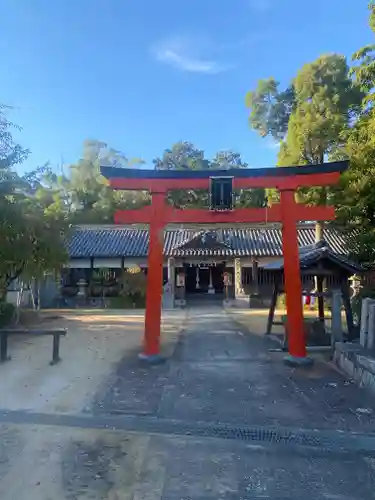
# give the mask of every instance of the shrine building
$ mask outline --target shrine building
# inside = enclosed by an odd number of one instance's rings
[[[274,278],[274,274],[265,267],[282,256],[282,240],[281,229],[279,224],[270,224],[241,228],[219,228],[215,230],[183,229],[167,229],[164,234],[164,253],[163,284],[171,287],[176,302],[192,299],[234,299],[247,305],[250,295],[259,295],[266,306],[271,296]],[[101,293],[107,296],[116,296],[119,292],[120,278],[123,270],[139,267],[147,274],[148,230],[131,228],[119,225],[83,225],[74,228],[67,245],[69,256],[69,261],[64,271],[63,282],[63,290],[76,289],[80,279],[89,283],[94,273],[99,273],[103,276]],[[342,256],[347,255],[345,235],[337,229],[327,226],[324,231],[324,239],[333,252]],[[315,242],[315,224],[304,223],[298,226],[299,247],[311,245]],[[303,289],[311,289],[314,285],[313,277],[303,276]]]

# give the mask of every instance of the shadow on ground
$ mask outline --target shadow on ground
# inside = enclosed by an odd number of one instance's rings
[[[268,351],[276,345],[263,336],[249,331],[234,321],[219,308],[211,310],[200,311],[199,318],[191,309],[188,320],[171,357],[165,365],[145,366],[137,361],[136,352],[128,352],[118,365],[116,371],[101,387],[95,397],[91,410],[94,414],[141,414],[163,419],[243,426],[260,425],[284,426],[298,428],[337,429],[355,431],[374,431],[375,404],[370,394],[354,385],[335,370],[331,364],[318,359],[311,370],[289,368],[282,363],[283,354]],[[266,319],[253,317],[254,332],[263,330],[259,323]]]
[[[261,335],[264,319],[252,318],[249,331],[238,325],[219,308],[188,311],[188,320],[178,338],[173,327],[164,331],[164,352],[169,356],[166,364],[153,366],[141,364],[137,359],[141,337],[139,329],[131,335],[115,330],[101,339],[99,334],[77,329],[77,339],[71,338],[72,363],[61,364],[56,372],[35,366],[35,390],[41,391],[41,381],[59,376],[70,386],[53,385],[51,395],[59,388],[59,400],[50,407],[43,400],[38,413],[23,411],[1,414],[0,435],[0,500],[256,500],[334,500],[369,500],[375,497],[375,439],[366,435],[363,442],[372,441],[373,447],[359,450],[346,444],[351,438],[354,444],[362,438],[339,432],[345,448],[323,445],[323,435],[333,435],[336,429],[373,431],[373,415],[358,414],[357,407],[373,408],[372,399],[365,391],[359,390],[323,361],[318,361],[311,371],[294,370],[283,365],[282,354],[268,351],[274,344]],[[299,427],[325,429],[315,433],[313,443],[300,445],[295,438]],[[102,384],[79,380],[88,369],[88,373],[99,373]],[[290,439],[279,441],[271,437],[283,431],[279,426],[288,426]],[[85,414],[69,413],[78,401],[85,407]],[[100,356],[85,352],[90,339]],[[82,396],[89,390],[90,402],[84,406]],[[58,408],[66,404],[69,411],[63,415]],[[28,386],[22,394],[25,399],[31,390]],[[70,377],[74,369],[80,375]],[[221,427],[222,433],[210,432]],[[32,395],[35,411],[35,391]],[[4,401],[7,394],[0,392]]]

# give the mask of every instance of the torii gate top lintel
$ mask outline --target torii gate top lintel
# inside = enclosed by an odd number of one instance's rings
[[[338,181],[340,174],[348,168],[348,161],[341,161],[315,165],[294,166],[286,167],[264,168],[225,169],[215,170],[161,170],[133,169],[105,166],[101,167],[101,174],[108,179],[113,189],[128,190],[135,190],[164,191],[183,188],[198,189],[204,189],[209,187],[210,177],[233,177],[233,188],[263,188],[295,189],[299,187],[319,185],[321,186],[334,184]]]
[[[348,161],[295,167],[282,167],[259,169],[187,170],[152,170],[111,167],[101,167],[101,174],[109,180],[110,188],[122,190],[148,190],[152,195],[151,204],[138,210],[120,210],[115,215],[115,223],[145,223],[150,225],[144,347],[141,357],[150,361],[159,360],[163,272],[163,236],[165,226],[169,223],[234,224],[238,223],[242,224],[267,221],[282,223],[285,286],[286,296],[289,361],[298,365],[307,361],[303,323],[302,294],[299,260],[299,249],[296,222],[302,220],[334,220],[334,207],[320,206],[311,207],[296,203],[295,192],[299,187],[325,186],[337,183],[341,173],[348,168]],[[277,188],[280,192],[280,203],[268,208],[240,208],[232,210],[220,211],[201,209],[177,209],[166,203],[167,191],[175,189],[209,189],[211,180],[216,177],[232,179],[232,189],[267,188]]]

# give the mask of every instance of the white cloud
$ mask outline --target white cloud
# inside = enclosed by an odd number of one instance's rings
[[[228,70],[231,66],[220,62],[214,58],[209,56],[210,48],[208,42],[198,44],[196,40],[184,37],[174,37],[160,42],[152,48],[152,52],[158,61],[169,65],[183,71],[207,74],[217,74]]]
[[[162,50],[157,50],[156,54],[157,58],[160,62],[164,62],[184,71],[192,72],[205,73],[211,74],[218,73],[226,69],[215,61],[208,60],[196,58],[191,58],[188,56],[177,52],[171,48],[167,48]]]

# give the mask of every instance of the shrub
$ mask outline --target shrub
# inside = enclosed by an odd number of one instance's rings
[[[146,294],[146,286],[147,280],[145,275],[143,271],[139,268],[134,268],[124,272],[122,279],[122,289],[121,294],[124,298],[128,298],[131,302],[136,304],[144,302]]]
[[[8,325],[12,320],[14,316],[15,312],[15,306],[12,304],[5,302],[0,302],[0,327],[4,327]]]

